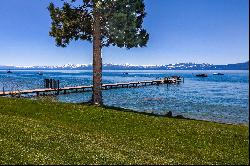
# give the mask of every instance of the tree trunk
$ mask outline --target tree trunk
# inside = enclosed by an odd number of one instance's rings
[[[92,104],[97,105],[101,105],[103,104],[102,99],[102,66],[101,47],[101,37],[100,18],[100,14],[94,10],[94,15],[93,34],[93,89],[92,100]]]

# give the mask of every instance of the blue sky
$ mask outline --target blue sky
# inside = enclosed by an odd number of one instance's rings
[[[183,62],[187,62],[221,64],[244,62],[249,60],[249,0],[145,0],[146,8],[148,14],[144,21],[144,26],[150,34],[150,39],[147,47],[131,49],[130,50],[112,47],[103,48],[103,63],[126,64],[124,63],[146,65],[151,64],[156,65]],[[51,20],[47,8],[49,2],[61,3],[61,0],[1,0],[0,11],[0,65],[19,65],[23,66],[30,65],[61,65],[70,63],[73,64],[87,64],[92,63],[92,44],[85,41],[72,42],[67,48],[56,47],[54,40],[48,34],[50,27]]]

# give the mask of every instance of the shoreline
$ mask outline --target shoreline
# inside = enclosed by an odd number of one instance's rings
[[[204,119],[198,119],[186,117],[180,114],[178,114],[174,116],[172,114],[173,111],[169,110],[166,114],[159,114],[151,112],[142,111],[138,111],[126,108],[118,107],[114,106],[102,105],[97,107],[108,109],[130,113],[132,113],[140,115],[144,115],[154,117],[171,118],[175,119],[192,120],[197,121],[214,123],[226,125],[236,125],[245,126],[249,127],[249,122],[243,123],[232,123],[226,122],[212,121]],[[67,104],[89,106],[94,106],[90,104],[92,103],[90,102],[72,103],[68,102],[58,101],[53,101],[54,99],[54,96],[49,96],[31,97],[15,97],[3,96],[5,97],[0,97],[1,100],[1,98],[18,99],[25,99],[37,101],[44,100],[45,98],[45,101],[49,99],[50,100],[54,102],[54,103],[63,104]],[[52,97],[53,99],[50,99],[50,97]]]
[[[153,111],[149,112],[143,111],[138,111],[126,108],[113,106],[105,105],[101,105],[103,106],[99,106],[99,107],[107,109],[112,109],[118,111],[134,113],[136,114],[149,116],[156,117],[164,117],[176,119],[192,120],[199,121],[215,123],[229,125],[241,125],[250,127],[249,126],[249,122],[243,123],[238,123],[222,122],[209,120],[203,119],[199,119],[186,117],[180,114],[178,114],[174,116],[172,114],[173,111],[169,110],[166,114],[161,114],[153,113]],[[39,100],[43,100],[44,97],[46,101],[46,98],[55,97],[52,95],[50,96],[45,96],[35,97],[37,96],[31,97],[16,97],[4,96],[0,97],[1,98],[20,99],[25,99],[39,101]],[[92,106],[90,102],[73,103],[69,102],[57,101],[56,99],[55,103],[67,104],[84,105],[88,106]],[[54,101],[54,98],[53,99]]]

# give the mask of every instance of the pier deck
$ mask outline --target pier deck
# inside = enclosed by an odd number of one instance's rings
[[[84,86],[66,87],[54,89],[50,88],[39,89],[14,91],[4,91],[0,92],[0,96],[6,96],[10,95],[12,96],[24,94],[31,94],[35,93],[37,96],[42,95],[47,95],[47,94],[52,92],[56,95],[63,94],[81,92],[88,91],[92,91],[93,89],[93,85],[89,85],[91,86]],[[184,78],[178,77],[179,78],[173,77],[169,78],[166,78],[158,80],[149,81],[133,82],[124,83],[106,84],[102,84],[102,89],[104,90],[116,88],[126,88],[143,86],[150,85],[169,84],[173,84],[182,82],[183,81],[184,83]]]

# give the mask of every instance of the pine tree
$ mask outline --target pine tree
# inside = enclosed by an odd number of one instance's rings
[[[144,0],[67,0],[69,1],[64,0],[64,3],[62,7],[57,7],[51,2],[48,8],[52,21],[50,36],[54,37],[57,46],[65,47],[73,40],[86,40],[93,43],[93,88],[92,103],[98,105],[102,104],[102,63],[101,50],[103,47],[107,47],[111,45],[121,47],[119,48],[125,47],[129,49],[135,47],[145,47],[149,38],[149,34],[142,28],[143,20],[146,15],[145,9]]]

